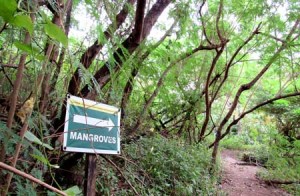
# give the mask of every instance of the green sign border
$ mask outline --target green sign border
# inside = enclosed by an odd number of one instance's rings
[[[64,134],[63,147],[64,151],[75,152],[103,154],[120,154],[120,120],[121,112],[119,108],[105,104],[82,98],[70,95],[68,95],[67,102],[66,115],[65,119]],[[117,150],[108,150],[93,148],[71,147],[67,146],[67,142],[69,134],[69,123],[71,123],[70,114],[70,105],[74,106],[85,107],[89,109],[102,111],[101,112],[103,113],[112,114],[112,113],[117,114],[118,120],[117,127],[118,129],[116,137],[117,139]],[[99,129],[108,129],[104,127],[102,128]]]

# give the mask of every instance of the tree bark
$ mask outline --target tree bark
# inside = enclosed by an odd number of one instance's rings
[[[28,54],[26,53],[25,53],[21,55],[20,60],[18,66],[16,77],[16,82],[15,80],[13,90],[10,96],[10,107],[7,119],[7,123],[6,125],[8,129],[11,129],[12,127],[16,109],[18,98],[19,93],[22,82],[23,74],[25,67],[25,62]],[[4,144],[1,142],[0,162],[4,162],[6,154],[6,150]],[[29,32],[26,32],[24,40],[24,44],[29,44],[31,40],[31,37]]]
[[[140,40],[138,41],[139,37],[136,37],[137,34],[134,30],[127,39],[122,43],[122,47],[116,50],[116,51],[113,55],[114,60],[116,65],[111,65],[107,61],[104,66],[99,69],[95,74],[94,77],[97,81],[99,84],[100,88],[103,88],[111,79],[110,71],[110,67],[116,72],[118,72],[122,66],[123,65],[123,61],[125,61],[127,55],[131,55],[136,49],[139,45],[139,43],[146,39],[147,36],[149,35],[152,28],[156,22],[158,18],[167,6],[170,4],[171,0],[157,0],[145,17],[141,36]],[[81,95],[85,97],[90,93],[90,90],[87,84],[81,91]]]
[[[54,45],[53,44],[49,44],[49,47],[47,48],[46,57],[45,61],[43,62],[41,71],[38,75],[37,79],[35,82],[35,89],[36,91],[31,95],[33,99],[33,103],[32,103],[34,106],[35,101],[37,98],[38,93],[42,85],[42,82],[45,74],[43,71],[48,63],[51,54],[53,50]],[[16,167],[16,166],[21,149],[23,143],[22,142],[24,138],[26,132],[28,128],[28,120],[30,117],[32,113],[32,109],[29,114],[27,114],[25,121],[19,134],[20,136],[21,142],[17,143],[15,152],[13,158],[12,163],[12,167]],[[7,185],[6,186],[5,195],[7,194],[13,175],[12,173],[8,173],[7,176],[6,181]]]
[[[199,133],[198,140],[200,141],[202,140],[208,125],[209,120],[211,113],[211,106],[212,102],[209,97],[209,86],[212,74],[215,67],[219,58],[223,52],[226,44],[228,42],[225,42],[223,46],[222,46],[220,50],[215,49],[217,53],[213,60],[209,71],[207,77],[205,85],[204,93],[205,99],[205,104],[206,108],[205,112],[205,116],[202,127],[201,128],[200,135]]]
[[[58,61],[56,64],[56,68],[53,75],[51,85],[52,83],[50,92],[52,92],[55,88],[56,84],[58,80],[57,79],[59,75],[60,71],[64,61],[65,57],[66,48],[64,47],[63,46],[59,55]],[[68,37],[71,24],[71,15],[73,7],[73,0],[68,0],[66,4],[65,3],[66,11],[66,16],[64,26],[64,30],[67,37]]]
[[[118,13],[115,19],[116,21],[109,25],[109,26],[103,34],[104,34],[106,40],[109,40],[113,35],[118,28],[122,25],[126,18],[128,14],[129,10],[128,5],[125,3],[123,6],[122,10]],[[85,68],[89,68],[92,63],[104,45],[104,43],[100,43],[99,40],[96,40],[93,45],[91,45],[81,57],[80,61]],[[79,75],[79,69],[78,67],[72,77],[68,87],[68,93],[72,94],[73,95],[78,95],[78,93],[81,81]],[[128,4],[132,5],[134,4],[136,0],[128,0],[127,2]]]
[[[48,97],[50,90],[50,84],[51,74],[52,70],[50,66],[48,66],[48,69],[44,70],[46,73],[44,77],[44,79],[42,83],[42,88],[40,100],[39,107],[41,114],[45,114],[47,108],[48,100],[49,97]],[[62,26],[62,24],[61,14],[56,12],[55,13],[53,17],[52,22],[53,23],[59,27],[61,28]],[[57,61],[58,55],[58,46],[53,46],[52,55],[51,53],[50,62],[51,63],[50,65]],[[48,43],[46,43],[45,51],[45,55],[46,53],[51,44],[49,43],[50,41],[48,38]],[[61,0],[59,0],[58,3],[60,4],[62,3]]]
[[[242,45],[238,47],[238,48],[228,62],[225,67],[223,79],[222,80],[218,86],[217,89],[209,102],[208,98],[209,100],[208,95],[209,85],[207,84],[210,84],[209,79],[206,83],[205,94],[206,112],[204,123],[201,129],[201,131],[199,136],[199,140],[200,142],[203,138],[206,130],[210,115],[211,106],[219,92],[221,88],[224,84],[228,77],[229,71],[232,65],[234,60],[244,46],[248,44],[254,37],[256,35],[259,33],[260,25],[258,25],[258,26],[248,38],[244,41]],[[220,36],[222,35],[219,35],[220,40],[224,40],[225,39]],[[220,74],[219,78],[221,76]]]

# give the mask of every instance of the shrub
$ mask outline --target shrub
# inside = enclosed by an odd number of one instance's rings
[[[299,182],[300,180],[300,141],[298,140],[291,142],[288,137],[286,137],[280,134],[272,134],[268,145],[261,145],[256,148],[251,155],[254,159],[265,166],[267,169],[263,170],[258,174],[261,179],[268,181],[274,181],[272,180],[284,182],[292,181]],[[291,193],[296,195],[300,194],[299,184],[295,183],[297,184],[285,185],[285,188]]]
[[[216,181],[216,177],[210,175],[208,169],[210,166],[210,154],[207,148],[202,145],[187,145],[174,140],[163,138],[159,136],[152,138],[144,138],[133,144],[127,145],[123,150],[123,156],[126,156],[125,162],[123,162],[123,173],[139,193],[143,195],[215,195],[216,193],[215,185]],[[107,194],[111,194],[113,192],[118,195],[129,195],[134,193],[123,183],[119,182],[119,186],[114,188],[110,193],[106,192]]]
[[[249,143],[249,138],[244,136],[245,135],[231,135],[221,141],[221,143],[220,143],[223,148],[235,150],[243,150],[248,149],[252,147],[252,143],[250,141]]]

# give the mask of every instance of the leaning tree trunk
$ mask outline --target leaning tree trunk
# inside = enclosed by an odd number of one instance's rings
[[[239,98],[243,92],[252,88],[257,82],[266,72],[275,61],[280,57],[280,53],[284,50],[289,46],[289,41],[290,41],[293,34],[296,30],[300,22],[300,19],[297,19],[294,25],[290,31],[284,42],[283,41],[281,47],[277,50],[260,72],[249,82],[240,86],[240,87],[235,95],[232,105],[226,115],[221,122],[217,130],[216,135],[216,136],[213,148],[212,157],[212,163],[215,165],[218,152],[219,143],[222,137],[222,132],[223,128],[227,122],[228,122],[234,111],[238,103],[239,99]]]
[[[42,88],[40,100],[39,105],[39,109],[41,114],[45,114],[47,107],[49,96],[48,98],[50,91],[50,82],[53,63],[57,61],[58,54],[59,52],[58,51],[59,49],[57,45],[56,44],[53,48],[52,53],[50,57],[51,66],[48,66],[48,69],[45,70],[46,72],[44,79],[42,83]],[[61,14],[57,12],[56,11],[53,17],[52,22],[53,23],[59,27],[62,27],[62,22]],[[50,39],[48,39],[48,43],[46,43],[45,51],[45,55],[48,50],[48,48],[52,45]],[[59,5],[60,4],[62,3],[58,1]]]

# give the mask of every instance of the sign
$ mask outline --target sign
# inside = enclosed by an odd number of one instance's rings
[[[63,148],[65,151],[78,152],[92,153],[111,154],[120,154],[120,112],[119,108],[112,106],[104,104],[74,96],[68,95],[66,113],[64,132],[64,137]]]

